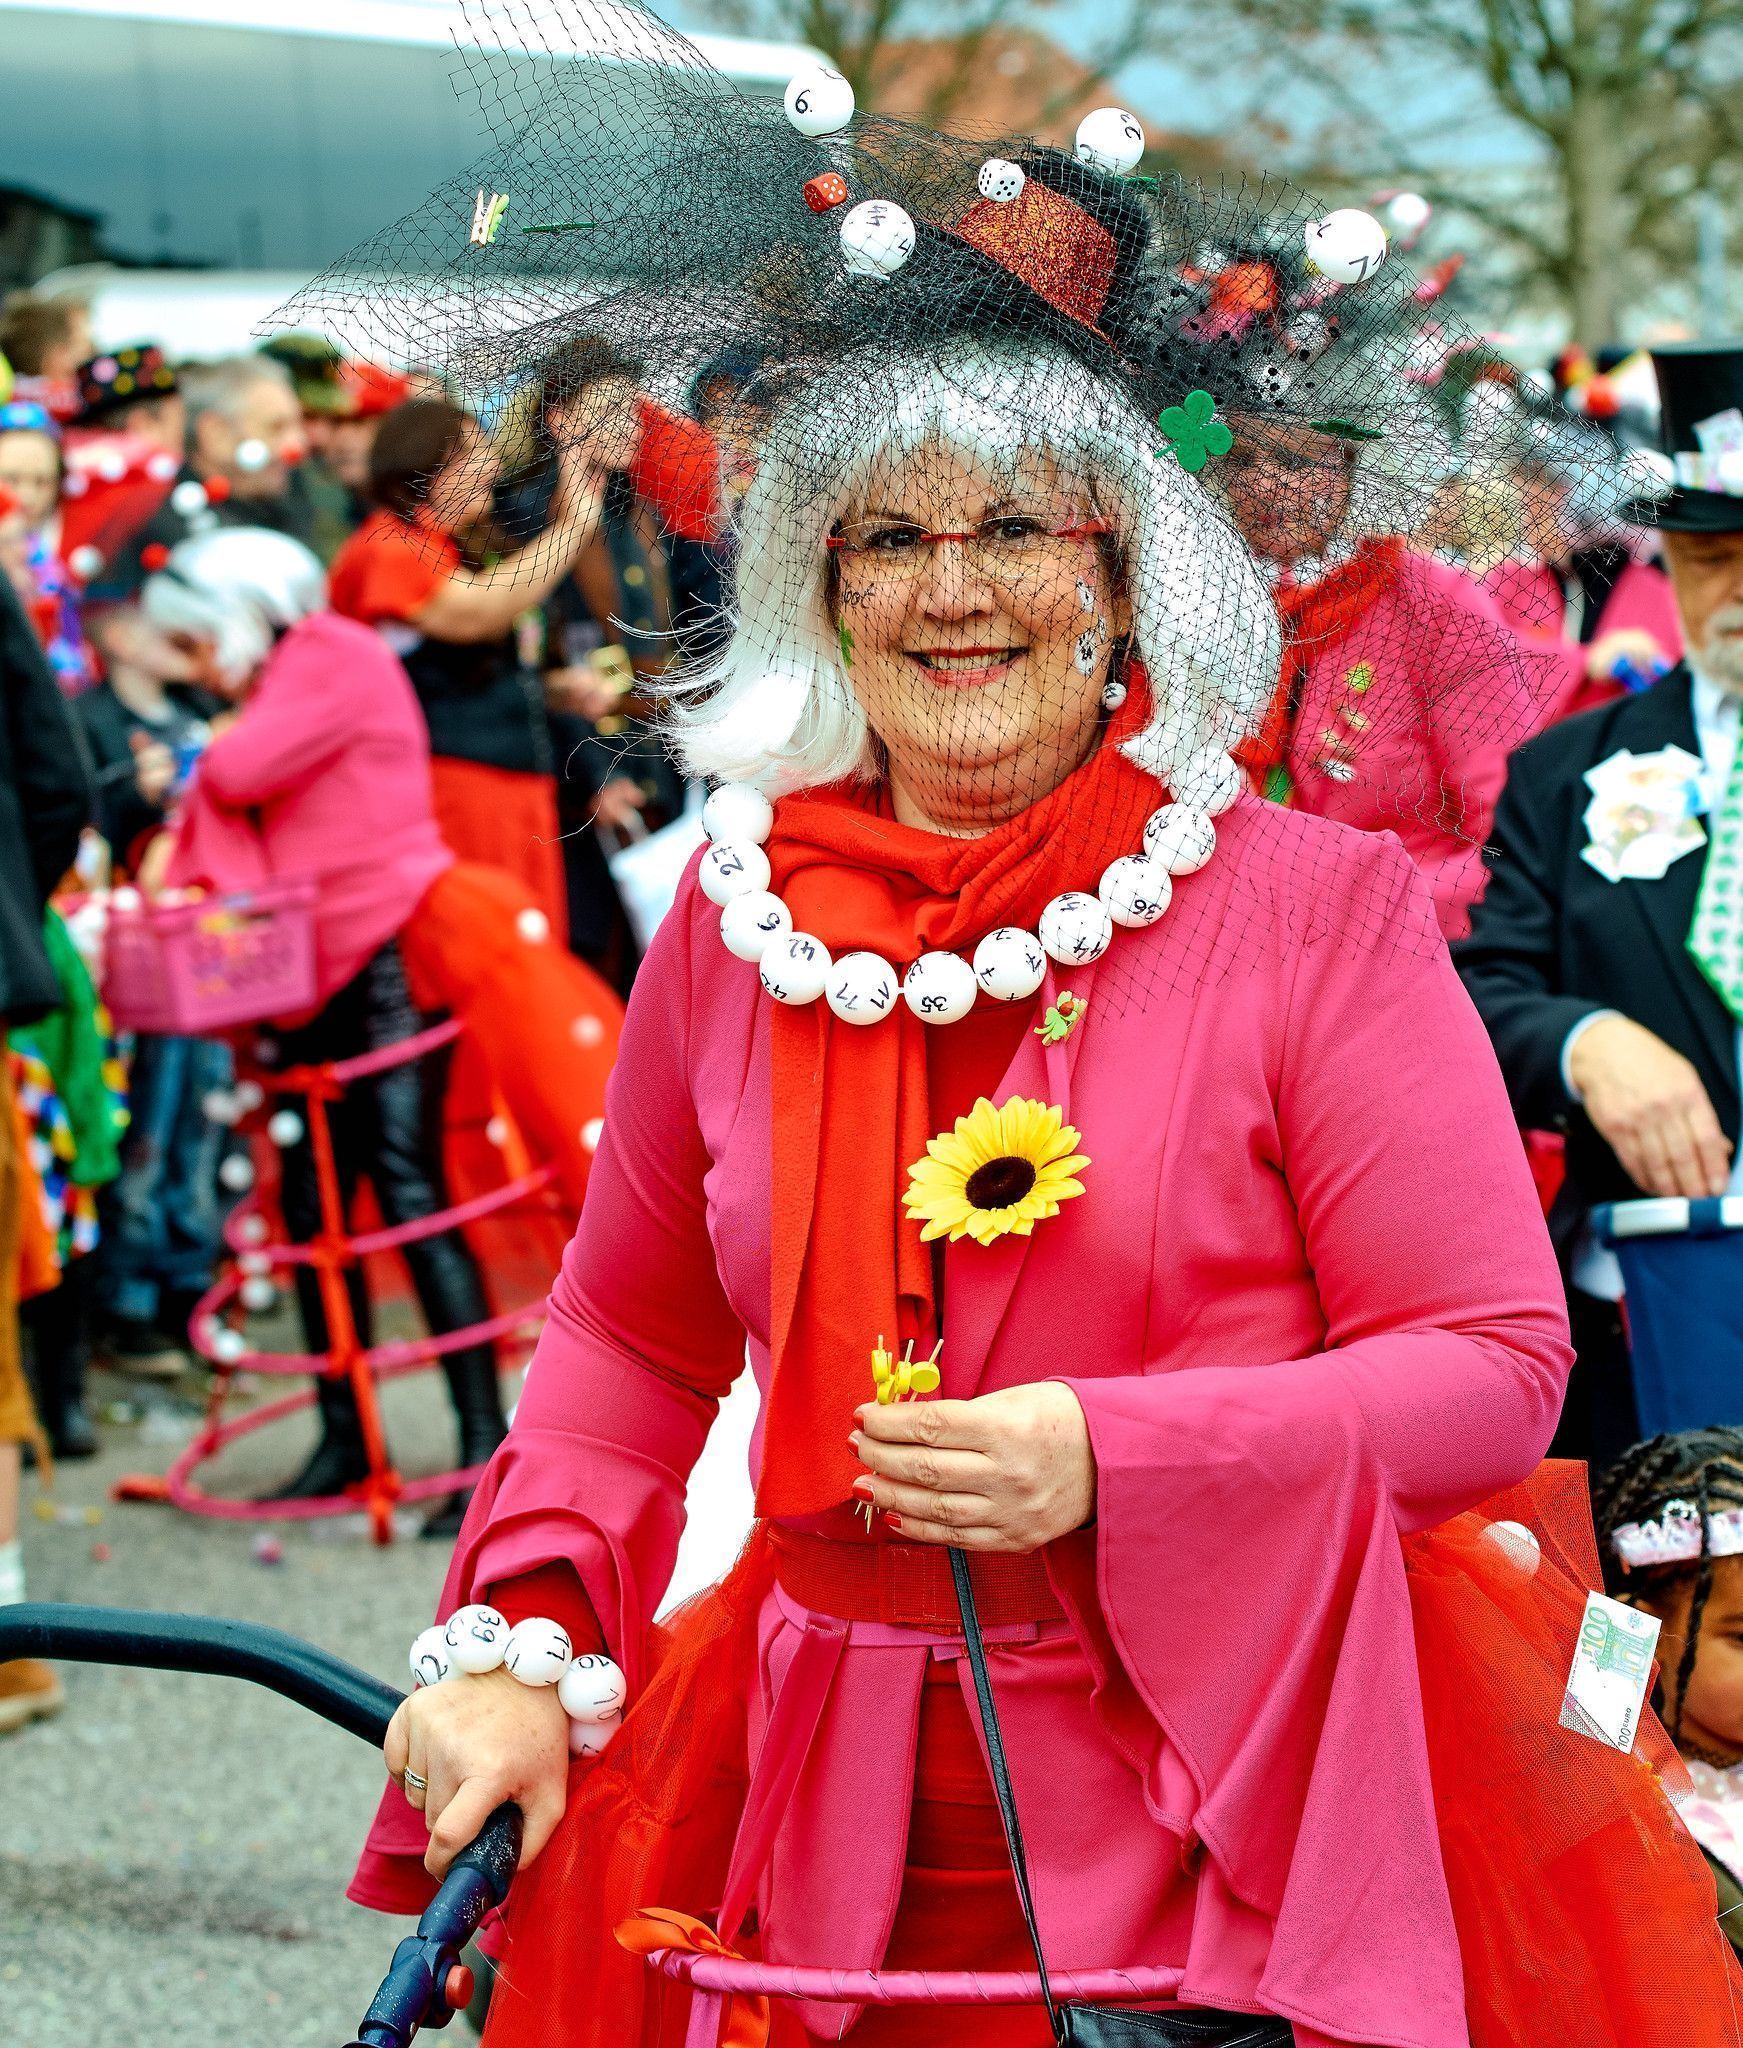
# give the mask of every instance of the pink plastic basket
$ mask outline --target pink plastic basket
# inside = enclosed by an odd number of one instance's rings
[[[189,902],[110,909],[103,994],[116,1025],[123,1030],[199,1035],[310,1009],[316,1001],[313,910],[316,891],[311,880],[273,880],[256,890],[205,896]]]

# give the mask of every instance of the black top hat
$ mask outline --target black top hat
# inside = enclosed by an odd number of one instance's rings
[[[1675,467],[1675,482],[1662,497],[1635,499],[1623,513],[1633,523],[1686,532],[1743,531],[1743,340],[1664,344],[1650,349],[1661,399],[1661,447]]]
[[[103,353],[78,366],[76,374],[82,407],[77,424],[98,424],[129,405],[158,400],[174,394],[179,387],[177,377],[163,350],[154,344],[140,344]]]

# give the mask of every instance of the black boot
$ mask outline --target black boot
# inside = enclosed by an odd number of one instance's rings
[[[40,1419],[56,1458],[72,1461],[94,1457],[100,1446],[83,1397],[89,1349],[88,1258],[70,1261],[58,1286],[20,1306],[20,1322],[30,1338],[30,1358]]]
[[[359,1413],[351,1387],[345,1382],[323,1378],[315,1384],[322,1425],[321,1439],[301,1470],[288,1484],[260,1498],[266,1501],[293,1501],[337,1495],[366,1478],[369,1469]]]
[[[443,1365],[459,1427],[459,1464],[463,1468],[486,1464],[507,1433],[498,1386],[494,1355],[487,1346],[475,1346],[444,1358]],[[438,1503],[420,1530],[422,1537],[451,1541],[457,1536],[473,1491],[469,1486]]]

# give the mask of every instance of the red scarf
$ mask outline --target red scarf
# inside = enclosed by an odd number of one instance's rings
[[[1353,558],[1311,585],[1280,587],[1276,600],[1283,628],[1283,653],[1277,686],[1259,731],[1233,749],[1257,792],[1286,802],[1290,793],[1288,757],[1305,682],[1313,661],[1342,641],[1395,579],[1404,552],[1401,538],[1385,538],[1360,542]]]
[[[880,1336],[930,1348],[934,1333],[931,1259],[899,1201],[907,1166],[922,1155],[929,1136],[925,1026],[900,1002],[895,1017],[866,1028],[843,1024],[819,1002],[773,1008],[772,1379],[756,1508],[761,1515],[803,1516],[847,1500],[860,1468],[846,1444],[854,1408],[870,1396],[870,1352]],[[1011,923],[1033,929],[1047,900],[1066,889],[1092,890],[1109,860],[1138,850],[1143,822],[1161,799],[1160,785],[1118,749],[1150,719],[1148,682],[1135,665],[1128,673],[1128,695],[1095,754],[1054,791],[981,838],[947,838],[878,816],[873,793],[843,785],[784,800],[768,845],[774,880],[799,929],[821,939],[834,954],[873,950],[902,970],[924,950],[967,950],[991,929]]]

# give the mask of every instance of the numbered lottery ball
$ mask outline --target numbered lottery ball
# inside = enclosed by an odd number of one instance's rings
[[[1128,928],[1143,928],[1155,923],[1165,913],[1171,899],[1172,883],[1166,869],[1148,858],[1134,855],[1114,860],[1102,876],[1097,892],[1115,923]]]
[[[558,1699],[571,1720],[597,1724],[621,1716],[627,1697],[627,1684],[622,1670],[610,1656],[603,1653],[588,1653],[573,1659],[558,1681]]]
[[[847,126],[855,111],[855,96],[851,83],[840,73],[825,65],[814,65],[796,74],[789,83],[784,94],[784,107],[788,120],[797,131],[810,138],[836,133]]]
[[[721,916],[721,936],[728,950],[743,961],[760,962],[769,945],[792,930],[791,912],[780,898],[766,891],[756,891],[735,897],[724,906]]]
[[[509,1634],[503,1656],[504,1667],[521,1683],[536,1687],[556,1686],[573,1658],[572,1642],[567,1632],[552,1619],[533,1617],[515,1624]]]
[[[1235,802],[1245,784],[1244,772],[1225,750],[1212,748],[1193,754],[1179,778],[1174,794],[1180,803],[1199,810],[1213,818],[1222,814]]]
[[[1357,208],[1336,209],[1319,221],[1308,223],[1304,229],[1305,250],[1309,263],[1322,275],[1338,284],[1359,284],[1378,270],[1387,252],[1387,236],[1379,220]]]
[[[1123,176],[1134,170],[1144,154],[1145,138],[1142,126],[1132,114],[1116,107],[1104,107],[1093,111],[1084,118],[1075,132],[1075,154],[1079,161],[1095,169]]]
[[[1527,1577],[1535,1577],[1542,1560],[1541,1546],[1536,1535],[1528,1526],[1516,1521],[1502,1520],[1491,1524],[1482,1531],[1483,1540],[1494,1546]]]
[[[1111,943],[1113,931],[1112,921],[1100,899],[1085,892],[1066,892],[1048,902],[1038,923],[1042,947],[1053,960],[1068,966],[1089,964],[1100,957]]]
[[[1215,850],[1215,828],[1209,814],[1188,804],[1171,803],[1162,805],[1147,821],[1144,831],[1145,854],[1176,877],[1195,873],[1206,865]]]
[[[510,1626],[499,1610],[477,1602],[458,1609],[445,1624],[444,1635],[454,1669],[466,1674],[480,1674],[494,1670],[502,1663]]]
[[[893,1010],[899,991],[895,970],[877,954],[867,951],[852,952],[837,960],[827,980],[825,992],[830,1009],[842,1021],[856,1025],[877,1024]]]
[[[973,968],[957,954],[934,950],[921,955],[908,969],[902,987],[903,997],[912,1013],[927,1023],[940,1025],[952,1023],[967,1015],[975,1006],[979,987]]]
[[[701,813],[704,830],[711,841],[759,845],[767,840],[773,823],[773,808],[769,799],[752,785],[741,783],[723,783],[709,794]]]
[[[281,1148],[288,1148],[298,1143],[304,1135],[304,1126],[301,1118],[295,1110],[286,1109],[275,1112],[268,1121],[267,1132],[272,1143]]]
[[[1016,927],[1003,927],[988,933],[977,946],[972,966],[979,986],[997,1001],[1019,1001],[1035,993],[1045,978],[1047,962],[1040,941],[1031,933]]]
[[[415,1689],[440,1683],[448,1677],[453,1667],[444,1629],[439,1626],[432,1626],[421,1633],[410,1648],[409,1663]]]
[[[851,274],[881,280],[905,265],[915,247],[916,231],[912,218],[902,207],[886,200],[869,200],[853,207],[841,221],[840,237],[844,263]]]
[[[759,963],[759,977],[766,992],[775,1000],[794,1006],[816,1001],[823,994],[833,962],[828,949],[811,934],[795,931],[768,946]]]
[[[723,907],[735,897],[767,891],[771,877],[770,863],[762,847],[753,843],[716,842],[709,846],[703,856],[699,873],[700,886],[711,901]]]
[[[986,199],[1001,203],[1008,203],[1020,197],[1026,183],[1026,175],[1018,165],[1008,160],[994,157],[983,163],[978,174],[977,182],[979,191]]]
[[[568,1749],[571,1756],[594,1757],[602,1753],[615,1737],[622,1724],[622,1717],[620,1713],[598,1724],[571,1720],[568,1727]]]

